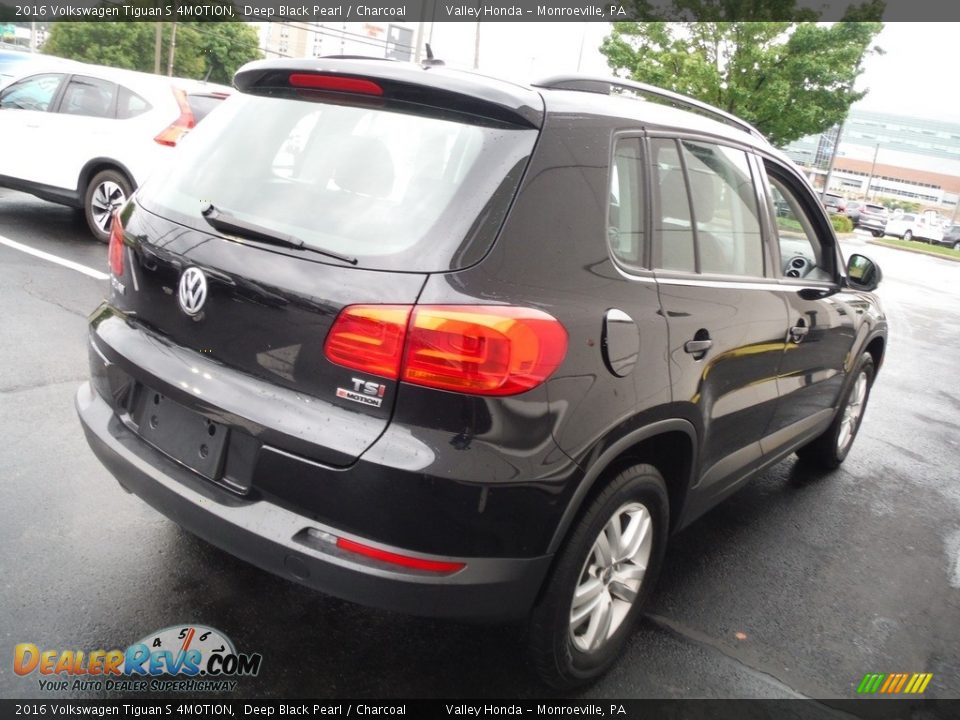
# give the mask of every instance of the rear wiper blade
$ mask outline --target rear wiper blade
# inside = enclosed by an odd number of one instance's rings
[[[293,236],[275,231],[253,223],[240,219],[228,212],[219,210],[212,203],[208,203],[201,211],[203,218],[215,229],[260,242],[286,248],[320,254],[329,257],[354,265],[358,264],[358,259],[332,251],[313,247],[298,239]]]

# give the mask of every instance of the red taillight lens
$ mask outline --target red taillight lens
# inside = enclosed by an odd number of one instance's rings
[[[116,276],[122,276],[124,267],[123,264],[123,251],[124,247],[123,236],[123,228],[119,213],[120,212],[116,212],[113,217],[109,242],[109,249],[108,253],[110,270]]]
[[[172,88],[180,110],[180,115],[175,121],[154,138],[155,142],[167,146],[175,146],[180,139],[196,125],[196,121],[187,99],[186,91],[178,88]]]
[[[473,394],[501,396],[517,394],[537,386],[549,377],[563,361],[567,347],[567,333],[558,320],[540,310],[508,306],[373,306],[348,306],[341,312],[327,338],[324,351],[331,362],[372,374],[418,385]]]
[[[401,379],[410,383],[443,389],[487,395],[513,395],[530,389],[545,381],[562,362],[567,348],[567,333],[558,321],[542,311],[527,308],[498,306],[417,306],[410,324]]]
[[[406,328],[412,306],[380,305],[364,306],[356,305],[345,308],[337,318],[326,339],[325,353],[330,362],[394,380],[399,377]]]
[[[296,87],[378,96],[383,96],[383,88],[376,83],[365,79],[333,75],[305,73],[295,73],[290,75],[288,80],[291,86]]]
[[[439,573],[450,573],[458,571],[465,567],[465,563],[427,560],[386,551],[343,538],[337,538],[336,544],[338,548],[384,562],[408,568]]]

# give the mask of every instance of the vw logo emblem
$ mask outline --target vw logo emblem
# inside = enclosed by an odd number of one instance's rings
[[[181,309],[188,315],[195,316],[202,310],[207,294],[207,282],[204,274],[199,268],[190,267],[182,274],[179,284],[178,298]]]

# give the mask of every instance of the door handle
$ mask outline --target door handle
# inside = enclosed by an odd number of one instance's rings
[[[684,349],[686,353],[695,354],[705,353],[712,345],[712,340],[708,339],[696,339],[685,342]]]

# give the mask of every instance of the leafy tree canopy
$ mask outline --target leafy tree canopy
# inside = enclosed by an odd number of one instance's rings
[[[706,101],[751,122],[778,146],[842,123],[851,105],[867,93],[853,88],[867,54],[883,52],[872,44],[884,25],[878,21],[885,5],[877,0],[848,8],[843,22],[816,24],[817,13],[807,8],[795,9],[795,0],[675,0],[669,17],[707,18],[694,22],[615,22],[612,34],[604,40],[601,49],[615,73]],[[640,2],[636,7],[647,17],[656,17],[648,4]],[[757,21],[724,21],[724,17],[751,17]]]
[[[155,24],[150,22],[59,22],[53,24],[48,38],[42,49],[43,53],[85,62],[148,72],[154,70]],[[212,82],[231,84],[233,73],[244,63],[261,57],[256,32],[252,26],[241,22],[178,22],[176,26],[174,76],[198,79],[208,79]],[[172,25],[163,22],[162,39],[161,72],[166,72]]]

